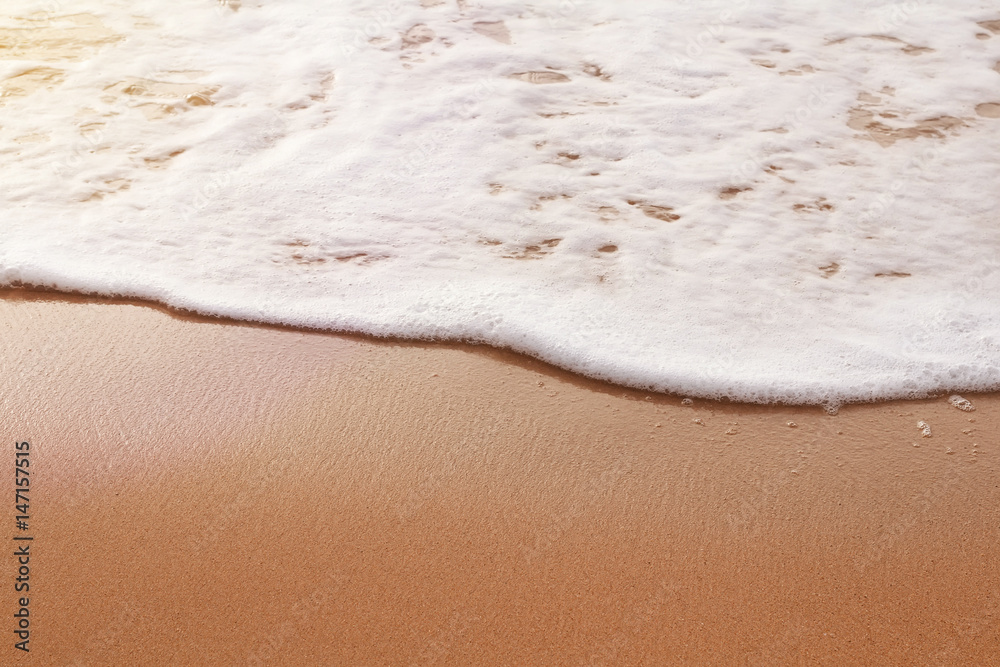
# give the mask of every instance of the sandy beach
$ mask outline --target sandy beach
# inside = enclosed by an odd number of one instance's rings
[[[0,298],[0,382],[4,488],[12,498],[14,442],[29,441],[33,450],[31,655],[13,650],[11,634],[0,652],[4,664],[601,665],[745,664],[990,665],[1000,653],[1000,489],[998,478],[1000,395],[966,395],[976,410],[961,411],[942,398],[844,407],[834,416],[818,408],[723,404],[627,390],[577,377],[518,355],[481,347],[387,341],[241,324],[180,315],[156,306],[14,291]],[[9,627],[16,601],[10,589],[0,602]]]
[[[941,387],[1000,388],[1000,228],[998,224],[1000,17],[991,3],[544,2],[231,0],[195,3],[13,2],[0,13],[0,201],[0,466],[8,543],[2,569],[0,665],[596,666],[601,665],[1000,665],[1000,393],[946,393],[926,399],[859,404],[850,401],[922,396]],[[701,400],[677,392],[764,402],[769,405]],[[676,392],[649,393],[587,378]],[[192,315],[196,311],[289,327]]]

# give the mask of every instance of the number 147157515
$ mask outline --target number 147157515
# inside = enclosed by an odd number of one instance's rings
[[[27,530],[28,526],[30,503],[28,494],[30,487],[30,444],[26,442],[20,442],[15,445],[16,450],[15,457],[15,484],[16,488],[15,507],[17,514],[15,518],[17,528],[21,530]]]

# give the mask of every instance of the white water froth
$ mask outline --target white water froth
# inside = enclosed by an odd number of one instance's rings
[[[145,298],[208,314],[383,336],[479,341],[519,350],[573,371],[631,386],[757,402],[834,403],[1000,388],[1000,22],[995,2],[678,2],[357,0],[345,2],[162,0],[59,3],[9,0],[3,6],[0,116],[0,282]]]

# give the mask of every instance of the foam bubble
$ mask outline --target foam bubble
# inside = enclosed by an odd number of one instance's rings
[[[975,409],[972,403],[968,400],[956,394],[949,397],[948,402],[958,409],[968,412],[974,411]]]

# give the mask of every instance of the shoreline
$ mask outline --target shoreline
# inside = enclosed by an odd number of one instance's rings
[[[1000,393],[1000,387],[992,391],[961,390],[943,390],[911,397],[848,401],[833,405],[822,403],[791,403],[780,401],[759,403],[723,398],[708,398],[695,395],[637,387],[586,375],[582,373],[566,369],[525,352],[484,342],[442,339],[417,339],[393,336],[379,336],[365,332],[333,330],[250,320],[207,314],[168,305],[158,301],[132,297],[111,297],[73,291],[67,292],[52,288],[29,286],[0,287],[0,300],[53,301],[82,304],[126,305],[149,308],[183,321],[222,324],[321,335],[337,336],[356,341],[405,346],[444,346],[485,355],[507,363],[532,368],[539,365],[549,369],[549,374],[566,381],[578,380],[582,385],[592,388],[603,387],[610,392],[622,390],[639,394],[682,400],[689,399],[718,405],[805,408],[817,408],[834,415],[845,406],[880,405],[889,403],[934,400],[957,394],[972,396],[988,396]]]
[[[976,411],[962,412],[942,398],[844,406],[835,417],[816,407],[692,402],[589,380],[514,353],[475,346],[390,341],[178,316],[162,307],[59,297],[0,298],[0,391],[4,437],[32,442],[37,593],[32,601],[33,652],[46,663],[217,664],[703,664],[988,664],[1000,649],[1000,394],[968,394]],[[0,459],[11,492],[12,451]],[[13,594],[0,601],[13,614]]]

